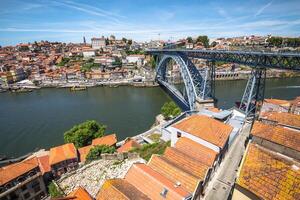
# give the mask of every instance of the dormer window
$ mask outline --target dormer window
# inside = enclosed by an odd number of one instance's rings
[[[177,138],[180,138],[181,136],[181,132],[177,131]]]
[[[168,194],[168,189],[164,188],[163,187],[163,191],[159,194],[163,197],[166,198],[167,192]]]

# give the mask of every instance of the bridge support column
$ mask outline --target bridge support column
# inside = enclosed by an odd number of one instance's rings
[[[254,118],[258,116],[260,108],[261,108],[263,102],[264,96],[265,85],[266,73],[266,69],[258,68],[254,68],[256,69],[252,69],[251,75],[248,80],[247,85],[244,92],[239,108],[240,110],[244,111],[245,115],[249,118]]]

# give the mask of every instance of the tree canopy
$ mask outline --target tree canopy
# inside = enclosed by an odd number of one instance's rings
[[[189,42],[187,43],[193,43],[193,41],[192,37],[188,36],[190,37],[188,37],[185,39]]]
[[[98,124],[96,121],[92,120],[88,120],[88,121],[82,123],[78,125],[76,125],[72,128],[64,133],[64,139],[65,143],[74,143],[74,144],[77,148],[85,146],[91,144],[92,140],[96,138],[101,137],[103,136],[107,126]]]
[[[205,47],[209,47],[209,40],[207,36],[205,35],[201,36],[198,36],[196,42],[201,42],[204,46]]]
[[[97,160],[96,159],[100,158],[101,154],[104,153],[112,153],[116,152],[116,151],[115,147],[111,146],[112,147],[105,145],[98,145],[94,147],[90,149],[90,150],[86,158],[87,161]]]
[[[164,117],[166,120],[167,118],[167,120],[177,116],[181,113],[181,109],[172,101],[171,102],[167,102],[163,105],[161,109],[161,113]]]

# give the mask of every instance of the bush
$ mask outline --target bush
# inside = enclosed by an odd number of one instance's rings
[[[103,136],[106,129],[106,126],[102,125],[99,125],[96,121],[92,120],[90,120],[75,126],[71,129],[70,130],[65,132],[64,135],[64,139],[65,143],[74,143],[74,144],[76,147],[77,148],[85,146],[91,144],[92,140],[96,138],[101,137]]]
[[[155,154],[162,155],[164,152],[166,148],[170,146],[170,141],[168,142],[156,143],[150,144],[146,144],[139,148],[134,148],[129,152],[135,152],[139,154],[142,158],[148,161],[154,153]]]
[[[51,197],[52,198],[54,198],[63,197],[63,193],[56,185],[53,181],[48,185],[48,190]]]
[[[95,160],[99,158],[100,158],[101,154],[104,153],[112,153],[116,152],[116,150],[114,146],[110,147],[106,145],[98,145],[94,147],[90,149],[90,150],[86,158],[86,161],[90,161]]]
[[[174,102],[170,101],[172,102],[168,102],[163,105],[161,109],[161,113],[164,117],[167,121],[168,120],[179,115],[181,112],[181,110]]]

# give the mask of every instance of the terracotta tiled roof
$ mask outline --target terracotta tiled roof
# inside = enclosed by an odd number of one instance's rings
[[[287,199],[291,200],[295,199],[300,199],[300,163],[293,163],[282,157],[273,152],[254,144],[248,144],[250,145],[243,164],[237,183],[239,185],[255,194],[262,199]]]
[[[198,143],[192,140],[185,137],[180,137],[177,141],[175,145],[175,148],[188,155],[196,159],[209,166],[212,166],[216,158],[217,154],[217,152],[213,151],[213,150]]]
[[[150,167],[162,175],[174,182],[174,183],[179,182],[184,189],[191,193],[193,193],[197,186],[199,182],[199,178],[192,174],[188,171],[175,164],[170,162],[165,158],[161,156],[156,155],[152,155],[152,156],[148,164]]]
[[[63,145],[51,148],[50,151],[49,164],[52,165],[61,162],[65,160],[73,159],[77,158],[77,152],[75,147],[73,143],[68,143]]]
[[[1,186],[9,182],[26,173],[40,166],[36,157],[35,157],[33,158],[16,163],[0,168],[0,186]]]
[[[300,115],[293,114],[289,113],[287,113],[281,112],[283,113],[275,112],[266,112],[262,113],[262,118],[265,119],[277,122],[281,124],[287,125],[291,126],[300,127]]]
[[[80,187],[76,189],[67,196],[67,197],[71,197],[74,200],[93,200],[93,199],[90,195],[83,187]]]
[[[51,168],[49,162],[49,155],[43,155],[45,156],[37,157],[39,164],[40,169],[42,173],[43,174],[51,171]]]
[[[80,162],[85,162],[86,158],[86,157],[88,154],[90,150],[93,146],[91,145],[87,145],[89,146],[82,147],[78,149],[78,150],[80,157]]]
[[[141,191],[151,199],[167,199],[173,200],[182,199],[187,197],[191,195],[190,194],[180,186],[176,186],[174,182],[163,176],[159,173],[155,171],[150,167],[144,164],[134,164],[129,170],[126,175],[125,179],[139,190]],[[166,193],[166,197],[164,198],[163,198],[161,194],[165,189]]]
[[[172,147],[167,147],[167,148],[164,153],[163,157],[167,158],[169,161],[184,169],[194,175],[200,179],[202,179],[205,177],[206,171],[207,171],[209,167],[205,164],[195,159],[194,159],[188,155],[183,153],[176,149]]]
[[[279,126],[266,124],[256,121],[251,132],[252,135],[262,138],[287,147],[294,149],[300,152],[300,133],[296,131]]]
[[[290,101],[278,99],[264,99],[264,102],[273,104],[282,106],[289,107],[290,105]]]
[[[129,138],[125,141],[125,142],[121,147],[116,150],[119,152],[127,152],[131,150],[133,148],[138,148],[142,146],[133,139]]]
[[[92,141],[92,145],[94,146],[97,145],[105,145],[112,146],[116,144],[117,140],[116,134],[112,134],[110,135],[105,136],[98,138],[97,138]]]
[[[123,179],[109,179],[111,180],[106,180],[98,194],[96,199],[99,200],[129,200],[133,199],[142,200],[151,200],[148,197],[127,181]]]
[[[223,148],[226,143],[233,128],[229,125],[225,124],[221,122],[206,116],[202,115],[193,115],[173,125],[173,127],[193,135],[209,142],[221,148]]]

